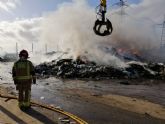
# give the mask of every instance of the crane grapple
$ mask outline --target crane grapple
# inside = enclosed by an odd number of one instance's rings
[[[113,30],[113,28],[112,24],[109,19],[108,20],[105,16],[106,12],[106,0],[100,0],[100,4],[101,5],[97,6],[96,10],[97,14],[97,20],[95,22],[93,29],[96,35],[102,36],[106,36],[111,34]],[[102,30],[103,26],[104,28],[102,32]]]

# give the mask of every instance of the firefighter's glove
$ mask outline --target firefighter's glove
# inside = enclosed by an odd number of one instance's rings
[[[17,85],[18,83],[14,78],[14,84]]]
[[[33,84],[36,84],[36,79],[34,77],[33,82]]]

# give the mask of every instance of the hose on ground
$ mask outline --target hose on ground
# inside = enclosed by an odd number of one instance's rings
[[[75,115],[74,115],[70,113],[65,111],[58,108],[55,108],[55,107],[44,104],[39,103],[32,101],[31,100],[31,105],[34,106],[45,108],[45,109],[53,111],[66,116],[70,118],[79,124],[89,124],[83,120]],[[9,99],[13,99],[17,100],[18,98],[14,96],[9,96],[0,94],[1,99],[2,98],[6,98],[7,100],[5,101],[11,100]]]

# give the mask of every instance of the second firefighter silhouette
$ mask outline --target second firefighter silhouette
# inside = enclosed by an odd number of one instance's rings
[[[17,91],[18,89],[19,94],[18,103],[19,101],[19,106],[21,109],[24,108],[30,108],[31,89],[32,82],[34,84],[36,84],[36,80],[34,67],[31,61],[27,60],[29,57],[28,52],[26,50],[22,50],[19,54],[19,60],[15,62],[12,70],[13,77],[14,83],[16,86]]]

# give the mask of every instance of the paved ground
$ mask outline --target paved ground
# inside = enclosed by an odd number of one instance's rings
[[[139,80],[134,80],[126,81],[129,85],[123,84],[123,80],[108,80],[100,81],[78,80],[61,80],[51,78],[53,79],[49,79],[38,81],[38,85],[33,87],[33,95],[36,99],[40,100],[41,95],[46,99],[41,100],[50,104],[55,104],[68,111],[75,114],[84,119],[90,123],[95,124],[116,124],[121,123],[132,124],[132,122],[137,123],[143,124],[149,123],[154,124],[165,123],[163,120],[160,120],[153,117],[144,110],[143,113],[137,114],[137,111],[129,111],[135,109],[132,107],[128,110],[129,109],[124,109],[116,105],[114,106],[108,102],[108,104],[104,104],[105,102],[102,98],[103,95],[105,99],[112,94],[118,94],[119,96],[123,96],[148,100],[151,101],[148,103],[156,103],[161,104],[164,108],[165,102],[165,92],[164,85],[163,81],[143,80],[137,81]]]
[[[53,104],[82,118],[91,124],[165,124],[165,111],[164,104],[165,104],[163,99],[165,94],[164,95],[163,83],[153,82],[152,81],[152,85],[147,85],[143,82],[139,85],[134,85],[138,82],[135,82],[131,85],[124,85],[120,83],[122,82],[117,80],[99,81],[90,81],[70,80],[66,80],[51,79],[47,80],[42,80],[38,81],[39,85],[33,87],[32,94],[33,98],[40,100],[44,103]],[[4,99],[0,99],[0,124],[7,123],[11,124],[20,123],[22,124],[27,123],[34,124],[32,123],[38,124],[42,123],[46,124],[50,124],[57,123],[57,120],[55,122],[55,118],[57,119],[53,113],[40,109],[34,108],[27,112],[26,113],[19,110],[17,106],[17,102],[12,100],[5,102]],[[155,96],[159,95],[160,97],[159,99]],[[159,91],[158,94],[153,91]],[[119,95],[113,95],[117,93]],[[160,105],[155,103],[160,103]]]
[[[18,104],[16,100],[10,100],[6,102],[5,99],[0,98],[0,124],[43,124],[45,122],[49,122],[47,123],[53,122],[44,115],[38,112],[34,109],[32,109],[26,112],[21,111],[18,107]],[[5,92],[1,87],[1,93],[5,94]],[[44,118],[41,120],[39,119]]]

